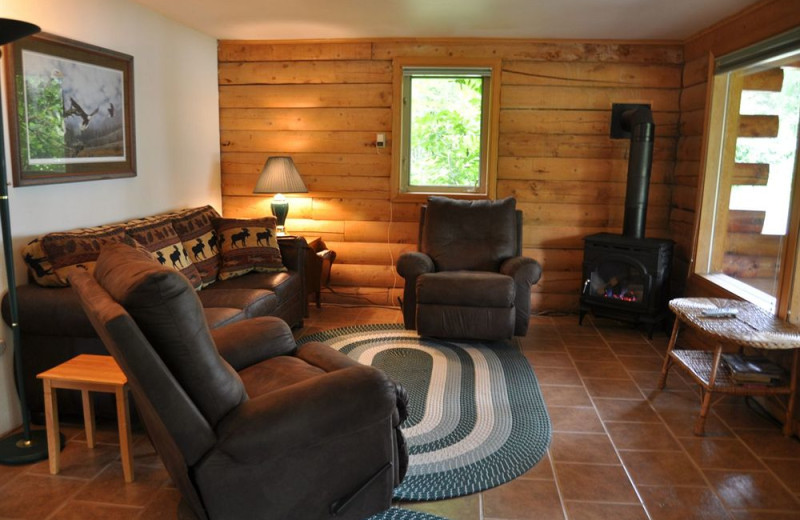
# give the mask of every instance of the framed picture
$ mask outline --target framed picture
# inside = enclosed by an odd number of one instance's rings
[[[136,176],[133,85],[133,56],[43,33],[14,42],[6,53],[6,72],[13,179],[14,186],[23,186]]]

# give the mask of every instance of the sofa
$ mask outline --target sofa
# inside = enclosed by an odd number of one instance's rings
[[[82,272],[71,275],[72,284],[93,324],[126,376],[147,432],[185,503],[198,520],[276,518],[359,520],[390,507],[393,488],[402,481],[408,464],[407,449],[399,426],[407,416],[407,393],[376,368],[365,366],[322,343],[310,342],[298,347],[287,324],[275,318],[263,317],[242,320],[210,331],[200,301],[186,279],[126,244],[111,244],[100,255],[94,276]]]
[[[180,271],[197,291],[207,322],[212,329],[253,317],[274,316],[282,319],[292,327],[301,327],[306,309],[304,265],[307,246],[305,239],[298,237],[276,237],[274,216],[255,219],[223,219],[211,205],[169,212],[109,225],[45,234],[30,241],[21,252],[28,271],[29,283],[18,286],[19,325],[22,343],[23,381],[32,418],[36,423],[43,423],[44,409],[42,386],[36,375],[79,354],[108,354],[81,306],[78,298],[69,285],[69,277],[78,272],[92,273],[101,249],[108,243],[124,242],[147,251],[160,263]],[[80,418],[82,407],[79,392],[62,392],[59,396],[59,413],[66,418]],[[97,417],[114,418],[113,396],[99,394],[95,396]],[[6,323],[10,324],[8,295],[4,295],[1,312]]]

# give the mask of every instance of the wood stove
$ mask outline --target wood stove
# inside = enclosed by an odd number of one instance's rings
[[[668,309],[670,269],[674,245],[673,241],[666,239],[651,239],[644,236],[655,127],[649,106],[639,105],[619,112],[621,128],[630,133],[631,145],[628,169],[623,230],[621,235],[602,233],[587,236],[584,240],[583,284],[580,300],[579,320],[581,324],[586,313],[591,312],[597,315],[649,325],[649,336],[652,337],[654,326],[668,317]]]

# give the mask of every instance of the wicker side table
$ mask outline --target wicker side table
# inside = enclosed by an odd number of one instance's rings
[[[693,430],[696,435],[703,435],[705,422],[710,407],[713,393],[755,396],[789,395],[783,432],[787,436],[792,434],[792,421],[796,389],[800,343],[800,329],[762,310],[751,303],[735,300],[712,298],[680,298],[669,301],[669,308],[677,315],[662,369],[658,389],[664,388],[669,370],[674,364],[686,371],[702,388],[702,401],[700,413]],[[746,347],[765,350],[793,350],[790,374],[788,380],[776,385],[742,385],[734,383],[728,368],[720,362],[725,346],[742,349]],[[713,351],[675,349],[681,326],[688,326],[716,345]],[[739,312],[735,317],[719,318],[703,316],[703,311],[718,308],[735,308]]]

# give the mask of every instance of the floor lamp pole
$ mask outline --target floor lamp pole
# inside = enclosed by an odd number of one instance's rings
[[[8,187],[5,148],[4,123],[4,114],[0,103],[0,223],[2,233],[3,251],[6,271],[14,355],[14,371],[23,424],[23,432],[0,440],[0,464],[25,464],[48,458],[46,431],[31,431],[29,413],[23,379],[21,348],[21,336],[19,326],[17,295],[8,195]],[[41,30],[37,26],[16,20],[0,19],[0,44],[5,44]]]

